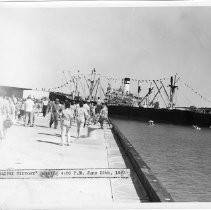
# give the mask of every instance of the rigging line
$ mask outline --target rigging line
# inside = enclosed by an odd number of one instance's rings
[[[147,98],[151,93],[151,92],[148,87],[148,91],[146,95],[141,99],[140,103],[142,103],[146,98],[147,100]]]
[[[85,94],[86,96],[85,91],[85,90],[82,84],[81,79],[80,77],[79,82],[80,84],[85,98],[86,97]]]
[[[88,83],[87,79],[84,75],[84,78],[86,82],[88,89],[90,89],[90,87]]]
[[[103,90],[101,83],[100,85],[101,89],[104,95],[105,97],[106,95],[104,89]]]
[[[156,87],[157,88],[160,95],[167,109],[168,106],[167,106],[165,101],[157,85],[155,81],[153,80],[154,83]]]
[[[72,81],[74,84],[76,88],[77,84],[77,79],[79,76],[80,75],[85,77],[85,75],[86,74],[78,74],[76,76],[72,76],[70,71],[68,71],[72,80]],[[100,77],[105,77],[111,84],[111,81],[115,81],[116,82],[117,80],[120,81],[122,80],[119,78],[109,77],[103,76],[99,74],[94,73],[94,77],[95,79],[95,75],[99,76]],[[152,80],[139,80],[132,78],[131,77],[131,81],[139,81],[140,83],[147,82],[145,83],[152,82],[154,81]],[[156,79],[155,81],[161,81],[169,79],[170,78],[165,77],[167,78]],[[87,74],[86,75],[90,75],[93,76],[93,74]],[[177,75],[176,73],[175,77]],[[74,80],[75,78],[76,80],[76,81]],[[67,82],[68,84],[70,83],[68,82]]]
[[[95,95],[95,100],[96,98],[99,85],[99,80],[98,82]]]
[[[196,103],[194,103],[190,100],[181,92],[181,94],[190,104],[191,105],[197,106],[194,104]]]
[[[170,98],[168,94],[164,85],[162,81],[160,81],[161,84],[163,88],[168,99],[170,102]]]
[[[71,87],[67,80],[66,76],[64,71],[63,70],[64,79],[65,77],[66,84],[68,84],[70,91],[71,94]]]
[[[75,86],[74,76],[72,76],[71,71],[68,71],[69,74],[72,82],[73,82],[74,86]]]
[[[193,105],[196,106],[196,104],[187,97],[186,97],[184,93],[183,95],[183,91],[180,91],[180,93],[184,98],[185,99],[191,104],[189,105]],[[180,88],[180,90],[181,90],[181,89]],[[179,93],[178,92],[178,94],[179,94]]]
[[[143,80],[132,78],[130,76],[131,81],[140,81],[140,83],[147,82],[145,83],[152,82],[154,81],[152,80],[154,79],[147,79],[149,80],[141,79]],[[102,75],[99,77],[103,77],[107,79],[108,80],[123,80],[120,78],[114,77],[110,77]],[[161,81],[166,80],[171,78],[169,77],[163,77],[165,78],[155,79],[154,80],[157,81]],[[177,73],[176,75],[172,75],[174,76],[178,75]]]
[[[93,80],[94,82],[92,86],[93,86],[91,92],[90,90],[91,97],[97,84],[99,80],[99,77],[98,80]]]
[[[177,78],[175,83],[176,83],[182,78],[180,77]],[[177,75],[178,75],[178,74],[177,73]]]
[[[176,91],[175,96],[175,106],[176,106],[178,98],[178,91]]]
[[[203,96],[194,89],[191,87],[189,87],[191,86],[186,83],[183,84],[188,88],[195,94],[201,98],[201,99],[210,103],[211,103],[211,101],[205,97]]]
[[[152,104],[157,96],[158,96],[159,92],[162,88],[163,87],[160,87],[156,94],[154,96],[152,100],[151,101]]]

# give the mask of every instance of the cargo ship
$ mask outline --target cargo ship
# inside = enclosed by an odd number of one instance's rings
[[[193,106],[187,107],[176,107],[175,94],[178,88],[177,84],[180,78],[177,74],[165,79],[170,84],[165,84],[163,80],[150,80],[150,84],[145,95],[143,95],[141,84],[143,80],[136,80],[138,83],[138,89],[137,94],[132,94],[130,91],[130,86],[131,78],[125,78],[121,79],[121,84],[119,88],[114,89],[110,83],[111,77],[107,78],[108,82],[106,89],[103,88],[102,81],[102,75],[96,73],[96,69],[93,69],[90,75],[78,74],[74,76],[70,74],[70,81],[63,71],[66,82],[65,85],[68,85],[72,92],[64,96],[64,94],[52,92],[50,94],[50,99],[61,98],[63,101],[66,97],[69,100],[79,100],[96,101],[99,96],[108,104],[109,112],[110,117],[115,116],[140,120],[149,120],[157,122],[162,122],[183,125],[188,125],[206,127],[211,127],[211,108],[197,108]],[[164,107],[160,108],[160,102],[158,99],[158,95],[160,100],[162,100]],[[69,86],[71,81],[73,86]],[[82,97],[82,92],[84,93]]]
[[[151,101],[149,98],[153,88],[150,87],[147,94],[143,98],[137,97],[130,97],[129,90],[130,78],[124,78],[123,82],[124,84],[123,89],[119,92],[123,92],[121,94],[113,96],[110,94],[107,99],[108,101],[109,111],[110,117],[114,116],[123,117],[130,119],[142,120],[144,121],[149,120],[157,122],[161,122],[182,125],[190,125],[194,126],[207,127],[211,128],[211,108],[197,108],[193,106],[187,107],[176,107],[174,100],[174,95],[177,88],[176,83],[178,80],[177,75],[170,77],[170,84],[167,86],[170,88],[170,92],[168,95],[167,91],[162,82],[161,83],[161,87],[159,87],[155,80],[154,82],[156,88],[157,86],[157,92]],[[154,102],[154,100],[159,93],[167,108],[159,108],[159,101]],[[162,87],[167,97],[167,101],[164,101],[164,96],[162,96],[160,90]],[[141,87],[138,85],[138,94],[140,91]]]

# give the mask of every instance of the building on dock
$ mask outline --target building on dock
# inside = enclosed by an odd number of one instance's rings
[[[12,95],[13,95],[18,98],[22,98],[24,94],[24,91],[27,90],[31,90],[33,89],[25,88],[15,87],[9,86],[5,86],[1,85],[0,88],[0,96],[3,96],[12,97]]]
[[[45,98],[43,97],[49,98],[49,92],[44,90],[37,90],[27,89],[29,90],[24,90],[23,93],[23,98],[27,98],[30,94],[33,98],[40,99]]]

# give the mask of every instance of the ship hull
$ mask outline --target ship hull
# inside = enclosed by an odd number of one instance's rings
[[[211,114],[207,114],[190,111],[183,110],[179,110],[173,109],[175,110],[163,109],[145,108],[139,107],[119,106],[109,106],[109,116],[111,117],[116,115],[128,118],[140,120],[152,120],[156,122],[162,122],[175,124],[182,125],[195,125],[203,127],[210,127],[211,125]]]

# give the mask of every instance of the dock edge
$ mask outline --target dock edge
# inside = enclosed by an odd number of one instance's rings
[[[126,138],[115,124],[111,118],[110,117],[110,121],[112,125],[112,130],[115,135],[118,142],[119,142],[123,149],[125,153],[128,157],[138,177],[150,199],[151,202],[174,202],[174,201],[170,194],[157,178],[149,167],[144,161],[135,149],[131,144],[127,138]]]

